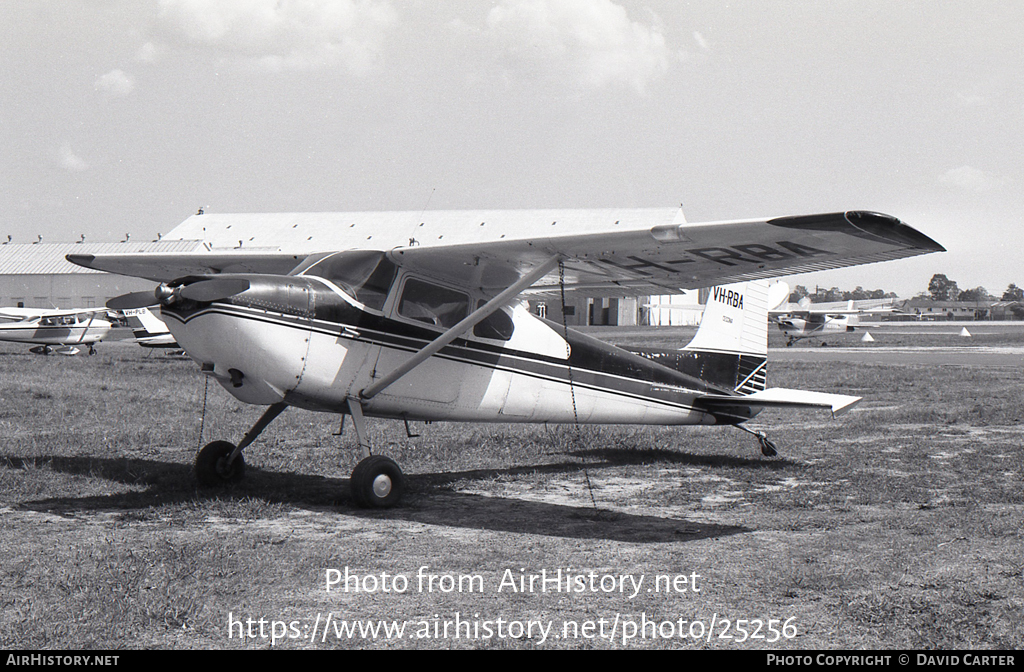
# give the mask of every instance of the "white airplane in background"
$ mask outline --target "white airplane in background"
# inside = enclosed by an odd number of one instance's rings
[[[0,308],[0,340],[36,345],[30,351],[39,354],[49,354],[54,351],[62,354],[73,355],[79,352],[78,346],[88,346],[90,356],[95,353],[95,344],[107,336],[113,324],[105,318],[108,311],[107,307],[82,309],[53,310],[13,307]]]
[[[808,297],[804,297],[798,304],[785,303],[770,311],[770,319],[775,322],[784,335],[788,337],[787,347],[791,346],[799,340],[824,336],[829,334],[852,333],[859,324],[859,317],[866,314],[895,312],[890,300],[879,300],[858,303],[852,300],[845,303],[831,304],[813,304]],[[888,306],[882,301],[890,301]],[[866,307],[864,303],[874,303]]]
[[[133,331],[133,336],[137,344],[146,348],[162,348],[181,349],[177,343],[164,322],[147,308],[130,308],[121,311]]]
[[[68,260],[85,267],[160,281],[154,293],[133,293],[107,302],[116,309],[158,304],[171,333],[200,368],[240,401],[268,407],[238,444],[215,440],[200,451],[195,466],[201,485],[231,484],[244,477],[243,451],[287,406],[351,416],[362,455],[349,480],[354,501],[366,507],[392,507],[403,494],[403,473],[391,458],[372,454],[365,416],[402,420],[525,423],[585,423],[734,426],[757,436],[766,456],[777,452],[768,438],[741,425],[767,407],[818,407],[840,414],[858,401],[859,397],[766,387],[768,295],[763,278],[907,257],[942,250],[941,245],[889,215],[855,212],[688,225],[677,208],[634,210],[432,211],[420,213],[327,213],[195,215],[177,228],[236,248],[184,254],[161,253],[68,255]],[[591,296],[650,295],[738,282],[715,288],[696,337],[682,350],[631,352],[566,328],[563,320],[548,321],[528,313],[519,296],[528,293],[559,297],[577,289]]]

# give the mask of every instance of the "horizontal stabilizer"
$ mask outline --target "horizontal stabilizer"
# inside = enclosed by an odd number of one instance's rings
[[[697,398],[697,402],[706,407],[713,412],[718,408],[738,407],[771,408],[791,407],[798,408],[829,408],[834,416],[838,416],[853,408],[861,399],[860,397],[782,388],[772,388],[744,396],[704,395]]]

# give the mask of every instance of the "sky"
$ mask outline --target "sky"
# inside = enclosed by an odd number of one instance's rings
[[[212,212],[258,212],[682,206],[691,223],[864,209],[892,214],[946,246],[947,253],[791,278],[790,285],[883,289],[907,298],[925,291],[932,274],[943,273],[963,289],[982,286],[998,297],[1010,283],[1024,284],[1024,140],[1024,2],[857,1],[505,0],[0,0],[0,239],[27,242],[149,240],[172,229],[202,206]]]

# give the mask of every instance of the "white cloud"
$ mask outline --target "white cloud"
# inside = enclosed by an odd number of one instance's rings
[[[397,19],[397,14],[388,0],[160,0],[158,19],[159,30],[178,45],[208,47],[227,58],[273,70],[318,68],[341,64],[354,74],[363,75],[368,73],[378,58],[386,31]]]
[[[59,160],[60,166],[66,170],[73,172],[81,172],[88,169],[88,164],[71,149],[70,145],[64,144],[59,151]]]
[[[97,90],[103,91],[115,97],[122,97],[127,95],[134,89],[134,80],[128,75],[120,69],[115,69],[101,76],[95,81],[94,85]]]
[[[957,92],[956,95],[958,102],[965,107],[976,107],[985,105],[989,102],[985,97],[977,94],[966,94],[961,92]]]
[[[531,77],[567,74],[585,87],[599,88],[611,85],[629,85],[642,93],[649,83],[665,74],[676,55],[669,49],[660,27],[631,21],[624,8],[610,0],[505,0],[502,4],[492,9],[488,16],[486,33],[497,45],[504,63],[510,72]]]
[[[136,60],[145,63],[150,63],[156,61],[159,51],[159,47],[154,43],[150,41],[141,46],[136,55]]]
[[[1005,185],[1008,181],[1005,177],[968,166],[962,166],[948,171],[939,177],[939,183],[963,190],[977,192],[988,192]]]

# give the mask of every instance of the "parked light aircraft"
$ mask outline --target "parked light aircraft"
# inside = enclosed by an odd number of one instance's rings
[[[866,314],[875,314],[895,311],[894,307],[877,301],[875,306],[858,305],[852,300],[840,305],[828,304],[813,304],[808,297],[804,297],[798,304],[786,303],[770,311],[770,319],[776,322],[780,330],[788,339],[786,345],[791,346],[799,340],[824,336],[829,334],[852,333],[859,324],[859,317]]]
[[[121,311],[125,317],[133,331],[133,336],[137,344],[146,348],[164,348],[181,349],[164,322],[150,311],[148,307],[132,308]]]
[[[433,421],[730,425],[757,436],[766,456],[777,450],[767,437],[741,425],[767,407],[819,407],[839,414],[860,400],[853,396],[766,387],[767,293],[762,278],[900,258],[944,250],[939,244],[891,216],[857,212],[688,225],[677,209],[196,215],[181,226],[209,236],[220,230],[258,249],[207,250],[191,254],[68,255],[70,261],[91,268],[160,281],[154,293],[133,293],[108,302],[112,308],[157,304],[172,334],[198,366],[239,400],[268,408],[240,442],[214,441],[199,451],[195,466],[200,484],[237,482],[244,474],[243,450],[288,406],[351,416],[362,457],[350,477],[353,500],[362,506],[385,507],[397,503],[404,487],[401,469],[390,457],[372,454],[364,417]],[[525,292],[563,300],[566,292],[584,291],[590,296],[652,295],[716,285],[694,340],[677,352],[627,351],[565,327],[564,315],[551,322],[530,314],[517,298]]]
[[[14,307],[0,308],[0,340],[36,345],[30,351],[39,354],[49,354],[53,352],[71,355],[77,354],[81,345],[88,346],[90,356],[95,352],[95,344],[107,336],[113,324],[104,318],[108,310],[105,306],[100,308],[54,310]]]

